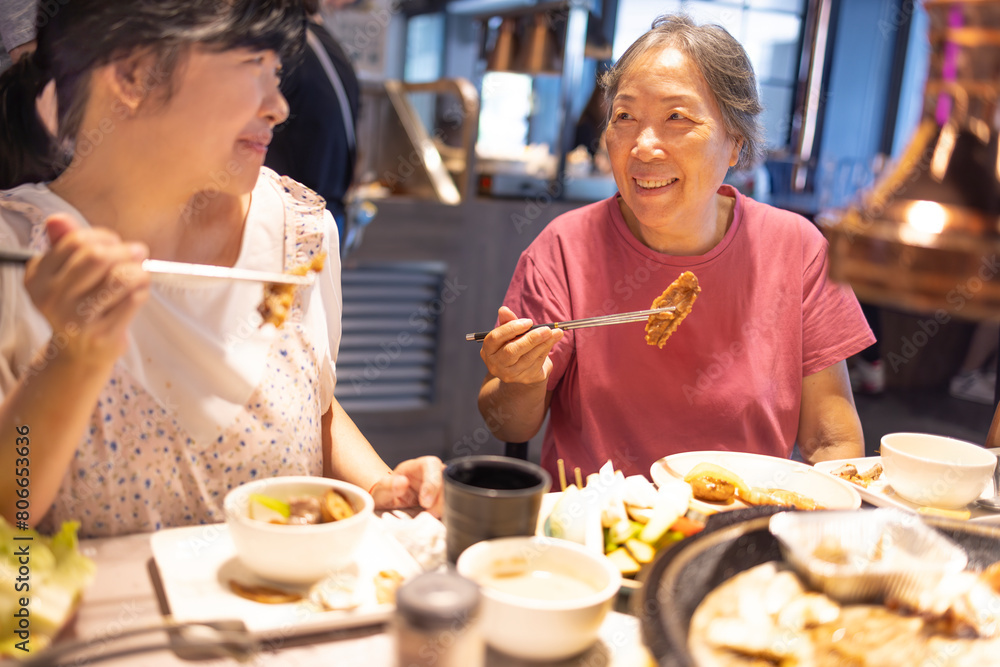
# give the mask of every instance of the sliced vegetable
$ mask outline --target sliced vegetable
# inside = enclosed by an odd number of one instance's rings
[[[58,533],[50,538],[31,530],[16,529],[0,517],[0,662],[5,657],[25,657],[27,648],[32,652],[43,649],[71,616],[83,591],[94,578],[95,568],[93,561],[79,553],[77,537],[78,522],[64,522]],[[28,588],[16,578],[23,575],[25,545],[29,545],[30,580]],[[22,611],[30,615],[30,635],[26,643],[19,620]]]
[[[634,521],[645,525],[650,519],[652,517],[653,511],[652,507],[636,507],[629,505],[625,505],[629,516]]]
[[[651,562],[655,556],[656,550],[650,545],[640,540],[632,538],[626,541],[624,545],[637,563],[642,564],[646,564]]]
[[[584,544],[586,540],[586,517],[587,511],[586,502],[577,486],[570,484],[553,507],[551,512],[545,522],[544,529],[546,535],[579,543]]]
[[[621,544],[635,535],[635,530],[632,522],[627,519],[624,519],[617,522],[613,525],[609,527],[610,539],[617,544]]]
[[[680,533],[685,537],[690,537],[700,532],[705,528],[705,524],[687,517],[688,516],[681,516],[674,522],[670,528],[671,531],[675,531]]]
[[[627,576],[634,575],[638,573],[640,569],[640,565],[629,553],[625,547],[620,547],[606,555],[618,569],[622,575]]]
[[[633,475],[625,478],[623,489],[623,499],[629,509],[634,508],[652,508],[656,501],[656,487],[642,475]]]
[[[639,535],[639,539],[649,544],[655,544],[680,516],[686,515],[692,496],[690,485],[679,480],[665,480],[663,485],[658,489],[656,502],[653,514]]]
[[[291,513],[290,507],[289,503],[277,499],[263,494],[250,494],[248,512],[250,518],[261,521],[286,524]]]
[[[677,542],[681,541],[685,538],[684,534],[673,530],[668,530],[654,546],[657,551],[659,551],[668,547]]]

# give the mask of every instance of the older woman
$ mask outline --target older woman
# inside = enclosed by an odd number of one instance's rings
[[[609,459],[627,474],[648,473],[651,463],[662,456],[689,450],[734,450],[789,457],[796,442],[807,462],[863,455],[863,438],[843,360],[874,341],[853,293],[827,280],[826,243],[814,226],[802,217],[758,203],[722,183],[729,169],[751,166],[761,149],[760,107],[752,67],[741,45],[718,26],[696,26],[687,17],[665,16],[633,44],[603,79],[609,109],[606,142],[619,192],[613,197],[566,214],[551,222],[520,258],[495,328],[486,338],[480,353],[489,370],[479,396],[479,408],[499,439],[522,442],[536,434],[549,414],[541,463],[554,473],[558,458],[588,474]],[[641,324],[564,331],[541,328],[529,331],[532,324],[648,308],[665,287],[687,270],[698,276],[702,291],[692,311],[662,349],[646,344]]]

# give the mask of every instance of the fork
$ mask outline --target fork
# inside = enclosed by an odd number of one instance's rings
[[[147,653],[168,649],[191,649],[200,650],[199,656],[216,658],[230,657],[243,662],[260,651],[260,644],[248,631],[244,623],[238,620],[175,622],[168,617],[163,625],[149,626],[127,630],[108,638],[93,638],[56,644],[19,663],[20,667],[66,667],[70,665],[91,664],[138,654]],[[167,641],[128,646],[115,650],[105,650],[88,656],[88,651],[127,638],[156,633],[165,632],[169,636]],[[209,652],[211,656],[205,656],[203,652]],[[196,630],[209,631],[203,634]]]

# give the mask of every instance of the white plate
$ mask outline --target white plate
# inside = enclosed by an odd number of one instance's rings
[[[703,462],[713,463],[730,471],[742,478],[749,486],[780,489],[794,492],[810,498],[826,509],[858,509],[861,504],[861,497],[853,485],[843,480],[821,472],[806,464],[786,459],[750,453],[717,451],[695,451],[671,455],[654,462],[650,471],[652,479],[658,485],[662,485],[664,479],[675,478],[682,479],[696,465]],[[746,508],[745,504],[737,500],[728,505],[701,501],[696,499],[690,505],[706,513]]]
[[[897,495],[883,475],[883,476],[869,484],[867,488],[855,484],[859,494],[867,502],[878,507],[893,507],[914,512],[921,506]],[[816,469],[833,476],[831,471],[848,463],[854,464],[860,473],[866,472],[874,465],[880,462],[880,456],[836,460],[816,463]],[[967,507],[971,514],[970,520],[985,523],[1000,524],[1000,514],[979,508],[973,503]],[[981,497],[989,497],[993,495],[993,485],[991,480]]]
[[[151,536],[151,545],[172,617],[178,621],[241,619],[251,633],[261,638],[273,638],[387,622],[394,610],[394,604],[378,604],[375,597],[373,578],[379,571],[393,569],[408,578],[422,571],[418,564],[399,542],[384,533],[380,521],[371,521],[353,565],[341,571],[340,576],[356,576],[361,604],[350,611],[325,611],[309,602],[270,605],[254,602],[231,593],[228,583],[232,578],[247,584],[268,584],[245,568],[237,557],[226,525],[193,526],[161,530]],[[289,566],[294,568],[294,554],[289,553]],[[296,589],[292,586],[281,585],[282,589]]]

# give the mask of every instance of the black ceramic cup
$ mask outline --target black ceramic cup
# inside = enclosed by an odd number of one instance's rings
[[[461,552],[474,543],[493,538],[535,534],[542,498],[551,486],[551,478],[548,472],[534,463],[502,456],[469,456],[450,461],[444,471],[444,522],[446,529],[447,556],[450,563],[455,563]]]

